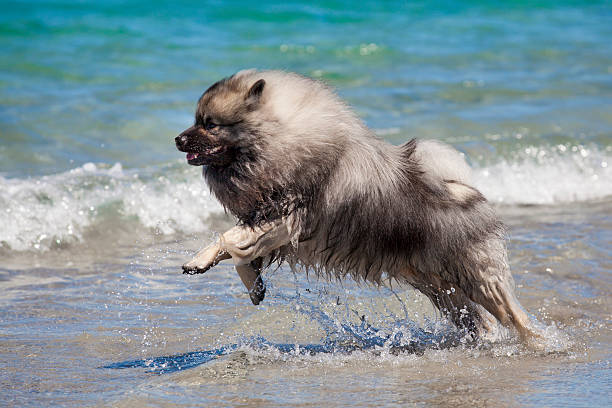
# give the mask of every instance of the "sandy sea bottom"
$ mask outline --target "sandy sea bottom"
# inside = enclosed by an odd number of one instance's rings
[[[508,335],[493,343],[470,343],[434,313],[427,300],[409,288],[374,288],[347,282],[328,282],[293,274],[285,267],[267,273],[268,293],[263,305],[252,307],[231,265],[221,265],[202,276],[182,276],[179,266],[209,237],[141,234],[108,242],[113,226],[90,245],[75,245],[39,253],[17,253],[7,257],[0,271],[1,304],[0,343],[0,389],[6,406],[369,406],[443,405],[450,406],[606,406],[610,403],[611,375],[610,287],[612,214],[609,200],[598,202],[549,207],[503,207],[499,209],[510,228],[510,255],[520,301],[547,331],[548,344],[543,351],[528,350]],[[230,223],[221,217],[212,223],[221,230]]]

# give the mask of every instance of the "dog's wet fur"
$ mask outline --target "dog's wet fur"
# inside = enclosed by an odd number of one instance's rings
[[[449,146],[436,141],[411,140],[400,146],[391,145],[377,137],[332,90],[322,83],[293,73],[249,70],[239,72],[212,85],[199,99],[194,125],[176,137],[177,149],[186,152],[189,164],[204,166],[203,174],[215,196],[238,220],[238,226],[227,232],[183,267],[186,273],[203,272],[223,259],[232,259],[255,304],[262,300],[265,291],[259,275],[263,261],[286,260],[295,269],[308,270],[331,277],[346,277],[378,283],[387,278],[410,284],[428,297],[438,309],[459,327],[478,337],[492,335],[496,326],[494,317],[507,327],[514,327],[523,339],[539,336],[515,297],[506,253],[504,227],[483,195],[470,184],[470,170],[460,153]]]

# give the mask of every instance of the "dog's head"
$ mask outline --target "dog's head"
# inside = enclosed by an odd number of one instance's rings
[[[256,138],[256,124],[252,122],[252,113],[260,108],[266,83],[264,79],[253,79],[251,75],[241,75],[240,73],[216,83],[206,90],[199,100],[195,116],[195,124],[176,137],[175,142],[178,150],[187,153],[186,158],[189,164],[197,166],[204,165],[218,167],[226,167],[235,161],[239,153],[249,149]]]

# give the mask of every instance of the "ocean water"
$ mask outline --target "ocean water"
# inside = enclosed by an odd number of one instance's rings
[[[602,1],[441,2],[269,2],[19,1],[1,1],[0,28],[0,388],[4,406],[609,406],[612,402],[611,350],[612,274],[612,2]],[[442,139],[463,152],[474,169],[475,184],[494,204],[508,226],[510,259],[521,303],[546,331],[549,342],[545,350],[528,350],[508,334],[493,343],[467,344],[413,289],[397,286],[376,288],[295,275],[285,267],[266,272],[267,298],[259,307],[252,306],[231,266],[225,263],[201,276],[183,276],[179,266],[232,222],[201,180],[200,169],[186,165],[172,138],[192,123],[196,99],[211,83],[238,70],[252,68],[292,70],[328,82],[380,136],[397,145],[413,137]]]

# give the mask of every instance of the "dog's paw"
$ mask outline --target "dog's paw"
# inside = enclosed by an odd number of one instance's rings
[[[258,276],[253,287],[249,292],[249,296],[253,304],[254,305],[258,305],[265,298],[266,288],[264,283],[260,276]]]
[[[209,270],[213,265],[214,264],[211,264],[207,266],[202,267],[198,265],[196,265],[191,262],[190,262],[183,265],[182,266],[183,274],[193,275],[198,274],[202,274]]]
[[[209,246],[200,251],[193,259],[182,266],[183,273],[192,275],[204,273],[221,261],[232,257],[225,251],[220,249],[219,245],[216,243]]]

